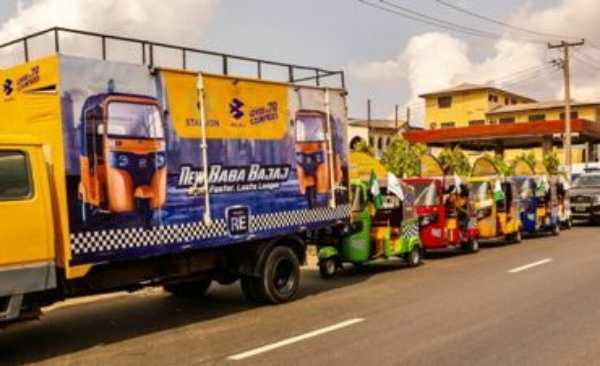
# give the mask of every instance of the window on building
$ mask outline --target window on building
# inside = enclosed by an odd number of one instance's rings
[[[374,146],[374,139],[373,137],[369,137],[369,146]]]
[[[383,150],[383,139],[384,138],[380,137],[379,136],[377,144],[377,148],[379,151]]]
[[[572,111],[571,114],[571,119],[577,119],[579,118],[578,113],[577,111]],[[565,113],[563,112],[561,113],[560,114],[560,118],[561,120],[565,120]]]
[[[450,108],[452,104],[452,97],[450,96],[445,96],[443,97],[439,97],[438,100],[438,107],[441,108]]]
[[[528,118],[529,122],[534,122],[545,121],[546,119],[546,118],[545,114],[532,114],[534,115],[529,115]]]
[[[30,177],[28,160],[25,153],[17,151],[0,151],[0,201],[5,200],[15,200],[24,199],[30,197],[32,193],[31,181]]]
[[[518,99],[512,98],[511,97],[510,104],[514,105],[518,103],[517,100]]]
[[[485,120],[472,120],[470,121],[469,122],[469,126],[485,125]]]
[[[515,123],[515,117],[502,117],[504,118],[500,118],[499,121],[500,124],[510,124]]]
[[[504,103],[505,105],[509,105],[510,103],[510,99],[507,97],[504,98]]]
[[[488,97],[488,101],[496,103],[498,102],[498,96],[491,94]]]
[[[442,123],[441,124],[441,128],[453,128],[455,127],[455,123],[453,122],[444,122]]]

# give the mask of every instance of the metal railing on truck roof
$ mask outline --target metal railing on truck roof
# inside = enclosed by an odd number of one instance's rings
[[[155,67],[156,51],[160,49],[173,50],[180,52],[181,69],[188,70],[188,58],[193,54],[203,56],[217,57],[221,59],[222,75],[230,75],[231,61],[239,61],[255,65],[257,78],[262,80],[264,67],[269,66],[278,68],[287,71],[287,80],[277,80],[291,83],[314,82],[314,86],[321,86],[323,79],[336,77],[339,82],[336,86],[345,89],[345,76],[343,71],[333,71],[315,67],[292,64],[255,58],[193,48],[127,37],[59,27],[53,27],[1,44],[0,50],[20,44],[23,48],[23,57],[26,63],[30,61],[30,43],[32,39],[46,35],[51,37],[55,53],[60,53],[62,48],[61,39],[61,34],[66,34],[93,37],[98,39],[100,43],[102,59],[107,61],[107,41],[111,40],[138,44],[141,64]],[[310,76],[296,77],[299,72],[310,73]]]

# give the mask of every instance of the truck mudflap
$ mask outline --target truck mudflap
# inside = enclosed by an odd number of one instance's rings
[[[56,288],[57,284],[55,263],[49,262],[44,262],[29,265],[12,267],[0,269],[0,322],[13,320],[19,317],[25,295],[30,293],[39,292]]]

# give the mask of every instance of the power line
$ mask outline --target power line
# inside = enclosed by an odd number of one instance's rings
[[[361,3],[367,6],[392,14],[418,22],[426,24],[453,32],[459,33],[471,36],[499,40],[497,39],[508,38],[517,39],[512,37],[506,37],[500,34],[463,26],[434,17],[389,2],[385,0],[378,0],[383,4],[387,5],[387,7],[365,0],[357,0]],[[531,43],[545,43],[544,41],[532,39],[518,39],[519,40]]]
[[[473,17],[493,23],[508,28],[522,32],[544,37],[547,37],[557,39],[579,39],[578,37],[559,35],[551,33],[541,32],[517,26],[491,18],[482,14],[477,13],[459,6],[443,0],[435,0],[440,4],[455,10],[456,11],[469,15]]]

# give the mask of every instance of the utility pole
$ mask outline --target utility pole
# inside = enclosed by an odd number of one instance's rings
[[[367,145],[371,145],[371,141],[370,143],[371,137],[371,121],[372,117],[371,104],[371,99],[368,99],[367,102],[367,135],[369,139],[369,140],[367,143]]]
[[[570,48],[584,45],[585,41],[583,39],[578,42],[571,42],[571,43],[564,41],[558,44],[548,44],[549,49],[563,49],[563,58],[561,66],[563,70],[564,80],[565,114],[565,135],[564,139],[565,163],[567,170],[567,174],[569,182],[571,181],[572,169],[572,137],[571,114],[571,96],[570,73]]]
[[[395,127],[397,133],[399,130],[399,105],[396,104],[395,107]]]

